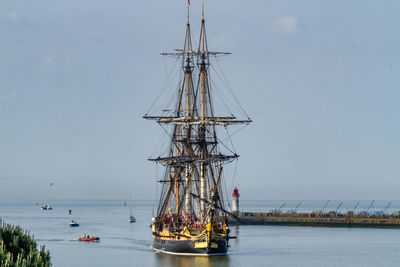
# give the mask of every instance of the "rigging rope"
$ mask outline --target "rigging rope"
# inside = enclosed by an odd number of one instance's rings
[[[233,144],[232,140],[227,127],[224,127],[225,129],[230,142],[235,153],[236,155],[236,150],[234,145]]]
[[[151,111],[154,106],[160,98],[168,84],[169,84],[169,78],[168,78],[172,73],[175,69],[175,67],[178,61],[178,57],[174,64],[169,75],[167,73],[167,78],[157,95],[157,96],[153,102],[150,106],[146,113],[147,114]]]
[[[211,32],[214,36],[215,38],[212,40],[217,40],[223,47],[225,51],[229,51],[229,49],[223,44],[215,33],[209,25],[207,23],[207,30]],[[224,56],[222,55],[224,54],[220,55],[220,56]]]
[[[247,113],[241,105],[236,96],[232,88],[227,80],[223,71],[220,65],[217,57],[215,57],[217,64],[221,72],[223,78],[227,86],[227,87],[230,91],[234,99],[241,110],[247,117],[248,119],[249,117]]]
[[[219,102],[220,101],[224,107],[225,107],[228,112],[228,113],[233,114],[231,110],[229,108],[227,104],[224,100],[229,100],[229,98],[224,95],[222,90],[214,90],[211,92],[219,94],[222,96],[218,98],[213,98],[214,102],[215,100]],[[217,87],[215,82],[213,78],[212,80],[210,76],[210,81],[213,86],[213,87]],[[231,102],[230,104],[232,104]]]
[[[158,164],[156,161],[156,176],[155,174],[156,178],[156,203],[158,203]]]
[[[165,140],[166,134],[165,132],[159,139],[158,143],[156,145],[148,158],[150,158],[154,157],[154,156],[156,152],[157,151],[161,151],[163,147],[162,146],[164,142],[163,141]]]

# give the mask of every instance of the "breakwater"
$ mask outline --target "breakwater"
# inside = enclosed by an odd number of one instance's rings
[[[309,226],[345,227],[365,227],[388,228],[400,228],[400,214],[353,214],[351,211],[345,214],[337,213],[298,213],[264,212],[235,212],[239,220],[229,219],[229,224],[256,225],[264,225]]]

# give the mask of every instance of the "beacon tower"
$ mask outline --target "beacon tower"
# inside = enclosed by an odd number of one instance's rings
[[[238,189],[239,188],[235,187],[232,195],[232,212],[239,212],[239,196]]]

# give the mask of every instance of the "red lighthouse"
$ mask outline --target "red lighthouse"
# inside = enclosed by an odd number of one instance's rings
[[[239,196],[238,189],[239,188],[235,187],[232,195],[232,212],[239,212]]]

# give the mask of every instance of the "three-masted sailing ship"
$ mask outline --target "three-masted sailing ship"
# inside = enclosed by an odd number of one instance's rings
[[[184,47],[169,53],[162,53],[162,55],[177,57],[182,60],[183,75],[178,87],[176,97],[173,106],[166,115],[156,116],[144,115],[145,119],[154,120],[163,126],[170,126],[169,136],[170,142],[167,155],[148,159],[162,164],[166,169],[163,177],[159,182],[163,184],[156,217],[152,220],[153,249],[159,251],[173,254],[196,255],[217,255],[226,254],[228,250],[229,232],[227,216],[235,216],[226,210],[222,190],[222,173],[224,164],[230,163],[239,157],[236,153],[222,154],[220,147],[222,143],[217,136],[217,128],[237,124],[247,124],[252,121],[248,118],[241,120],[233,116],[217,116],[214,112],[215,108],[211,88],[211,83],[209,75],[210,57],[229,54],[224,52],[208,51],[203,6],[199,45],[196,51],[192,49],[191,30],[189,19],[189,7]]]

